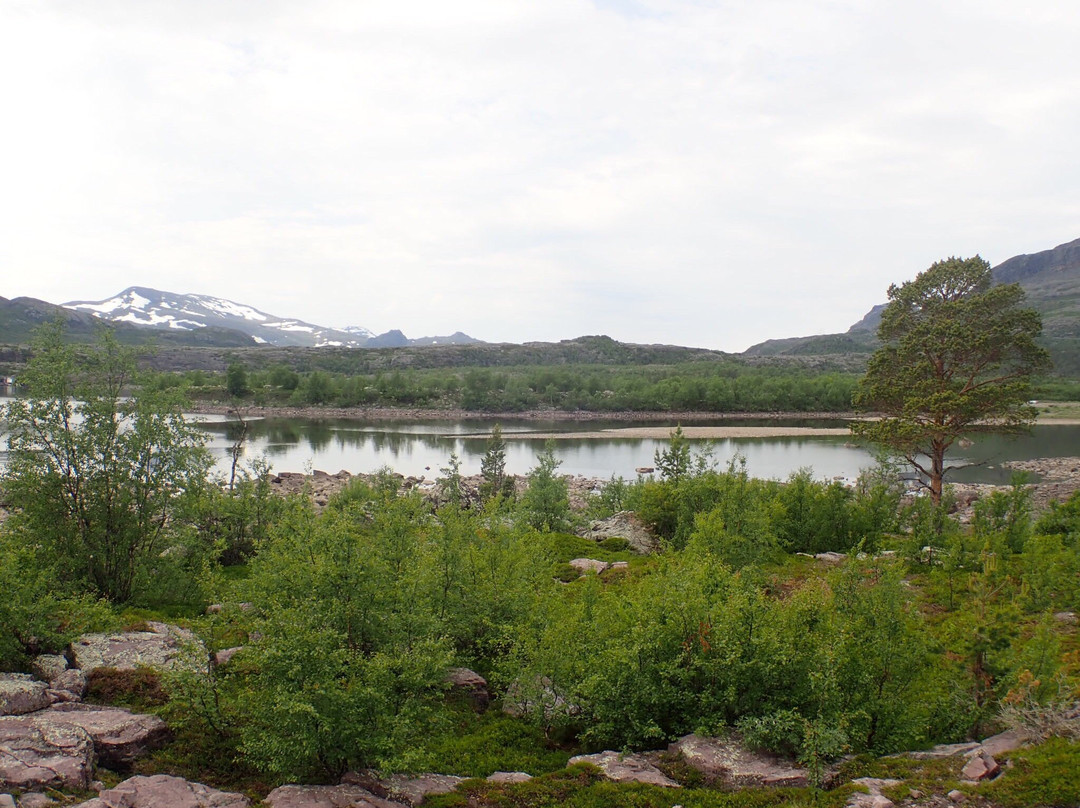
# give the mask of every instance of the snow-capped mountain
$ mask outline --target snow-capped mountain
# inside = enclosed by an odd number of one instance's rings
[[[415,341],[406,339],[400,332],[387,332],[396,336],[390,340],[382,339],[364,327],[352,326],[336,329],[309,323],[298,319],[275,316],[250,306],[221,298],[205,295],[170,293],[143,287],[130,287],[114,297],[100,301],[74,301],[63,304],[64,308],[89,313],[102,319],[161,329],[189,331],[211,327],[230,329],[251,336],[256,342],[278,346],[325,347],[381,347],[387,344],[431,344],[434,339],[440,344],[478,342],[459,332],[451,337],[425,338]]]

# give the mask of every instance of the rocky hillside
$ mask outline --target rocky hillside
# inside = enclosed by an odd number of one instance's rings
[[[1042,314],[1044,327],[1044,344],[1050,350],[1058,372],[1067,375],[1080,374],[1080,239],[1041,252],[1012,257],[993,268],[993,276],[998,283],[1019,283],[1026,291],[1028,303]],[[743,354],[747,356],[798,356],[843,354],[868,355],[877,347],[876,333],[884,303],[871,308],[865,316],[843,333],[771,340],[752,346]]]

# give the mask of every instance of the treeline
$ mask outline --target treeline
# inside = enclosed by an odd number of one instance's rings
[[[250,371],[235,362],[225,375],[195,371],[184,374],[158,374],[155,384],[161,388],[187,384],[195,397],[220,398],[230,397],[263,405],[358,407],[362,406],[455,408],[484,412],[516,412],[544,408],[568,411],[698,411],[721,412],[819,411],[836,412],[849,410],[857,374],[835,372],[815,373],[802,368],[783,365],[756,367],[733,361],[724,361],[663,366],[524,366],[498,369],[474,368],[455,370],[402,370],[355,376],[318,371],[299,373],[282,365],[261,371]]]

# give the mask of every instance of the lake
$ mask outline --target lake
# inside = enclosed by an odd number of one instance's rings
[[[340,419],[268,418],[249,420],[244,458],[266,457],[275,471],[323,470],[332,473],[342,469],[353,473],[370,472],[386,465],[405,475],[436,477],[453,450],[461,458],[462,474],[477,474],[493,421],[363,421]],[[614,475],[634,479],[637,467],[654,466],[654,453],[667,447],[667,440],[611,437],[572,438],[573,433],[636,426],[657,426],[651,423],[589,421],[584,423],[501,420],[507,447],[507,469],[512,473],[527,474],[545,445],[542,439],[528,439],[528,435],[557,432],[570,435],[554,442],[561,473],[604,478]],[[742,438],[690,442],[697,451],[709,448],[722,468],[736,453],[744,456],[752,476],[783,479],[801,467],[811,467],[816,477],[856,477],[861,469],[875,464],[872,452],[845,436]],[[1015,439],[980,435],[970,447],[955,449],[949,462],[965,466],[950,474],[951,481],[1007,484],[1013,472],[1001,466],[1004,461],[1080,455],[1080,427],[1071,425],[1039,425],[1027,436]],[[223,469],[228,468],[230,447],[238,435],[238,424],[222,416],[201,416],[211,439],[209,446]],[[770,420],[749,421],[718,418],[705,424],[720,426],[844,426],[844,421]]]

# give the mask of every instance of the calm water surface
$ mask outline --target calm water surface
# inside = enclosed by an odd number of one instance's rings
[[[274,471],[345,470],[354,473],[371,472],[387,465],[402,474],[435,478],[453,451],[461,458],[463,474],[478,474],[487,436],[495,421],[362,421],[342,419],[270,418],[249,420],[243,455],[244,462],[265,456]],[[811,467],[817,478],[852,477],[875,462],[871,451],[842,436],[734,439],[690,442],[697,451],[709,449],[721,468],[737,454],[745,456],[749,472],[756,477],[783,479],[800,468]],[[962,467],[949,476],[953,481],[1007,483],[1012,473],[1001,466],[1002,462],[1040,457],[1080,456],[1080,426],[1046,425],[1035,427],[1031,435],[1015,439],[979,437],[971,447],[955,449],[949,461]],[[667,447],[666,440],[568,437],[556,441],[556,457],[562,461],[561,473],[606,478],[613,475],[634,478],[636,468],[654,465],[654,453]],[[507,469],[521,475],[531,470],[544,445],[541,439],[528,439],[529,433],[558,433],[593,432],[609,427],[656,426],[656,422],[594,421],[580,423],[501,420],[507,443]],[[224,416],[192,416],[208,434],[208,445],[222,473],[230,466],[229,450],[239,435],[239,422]],[[719,418],[696,425],[769,426],[845,426],[842,420],[726,420]],[[0,437],[0,466],[6,461],[6,440]]]

